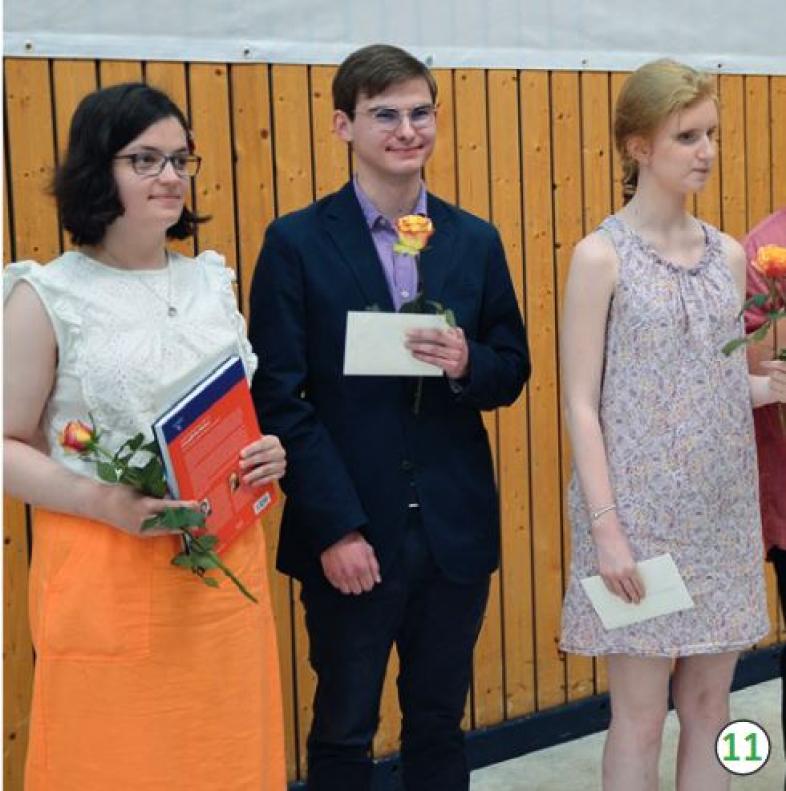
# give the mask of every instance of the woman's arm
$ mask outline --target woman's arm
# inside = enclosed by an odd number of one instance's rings
[[[8,493],[33,505],[108,523],[128,533],[139,534],[142,522],[169,506],[194,504],[160,500],[143,496],[126,486],[104,484],[73,472],[43,453],[44,441],[39,432],[41,418],[54,384],[57,361],[57,343],[50,320],[36,292],[29,284],[22,282],[15,287],[5,305],[4,316],[4,367],[3,388],[4,410],[4,486]],[[149,530],[140,535],[146,536],[162,535],[167,531]]]
[[[786,403],[786,362],[773,361],[773,337],[771,331],[761,342],[748,347],[749,376],[751,400],[754,408],[774,403]],[[746,282],[747,258],[744,249],[737,241],[724,234],[723,241],[727,259],[740,295],[740,307],[745,302]]]
[[[616,503],[610,479],[604,438],[600,427],[599,410],[607,317],[617,275],[617,256],[611,243],[598,232],[587,237],[577,245],[571,262],[562,321],[561,340],[562,383],[565,412],[577,473],[589,511],[598,511]],[[591,529],[598,555],[599,571],[608,589],[625,600],[637,602],[644,596],[644,588],[636,570],[634,559],[616,510],[609,510],[594,520]]]

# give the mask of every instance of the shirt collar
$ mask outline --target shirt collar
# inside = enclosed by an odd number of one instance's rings
[[[381,217],[386,220],[390,225],[394,227],[396,223],[390,221],[374,204],[367,194],[363,191],[356,176],[353,179],[353,186],[362,211],[369,228],[374,229]],[[418,214],[426,215],[427,195],[424,184],[421,182],[420,190],[415,205],[413,213]]]

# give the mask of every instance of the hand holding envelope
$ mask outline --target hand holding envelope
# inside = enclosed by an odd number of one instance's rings
[[[637,568],[644,584],[647,595],[637,604],[629,603],[609,591],[599,575],[585,578],[580,581],[582,586],[607,630],[643,621],[657,616],[692,608],[694,603],[670,554],[663,554],[638,563]]]
[[[347,315],[344,366],[344,375],[411,376],[427,376],[438,377],[443,375],[443,370],[439,366],[416,359],[406,344],[408,330],[427,329],[447,330],[449,326],[444,315],[413,313],[390,313],[374,311],[350,311]]]

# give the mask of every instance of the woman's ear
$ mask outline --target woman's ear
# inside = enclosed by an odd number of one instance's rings
[[[334,110],[333,117],[333,130],[338,138],[347,143],[351,143],[353,139],[353,134],[352,121],[344,111],[340,110]]]
[[[639,135],[629,137],[626,143],[626,148],[629,156],[640,165],[644,164],[648,164],[651,153],[651,144],[647,139]]]

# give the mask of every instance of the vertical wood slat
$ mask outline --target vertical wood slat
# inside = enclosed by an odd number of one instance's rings
[[[147,84],[165,92],[183,113],[190,124],[190,113],[188,103],[188,94],[186,70],[185,64],[169,62],[147,62],[145,66],[145,78]],[[194,255],[196,248],[196,237],[192,237],[181,240],[170,240],[167,246],[174,251],[190,257]],[[197,178],[190,181],[187,202],[189,206],[194,207],[194,190],[202,174],[198,174]],[[196,140],[196,153],[201,155],[200,141]]]
[[[311,71],[311,117],[313,148],[315,197],[320,198],[339,189],[349,179],[349,153],[347,145],[336,137],[333,131],[333,108],[331,86],[336,69],[334,66],[312,66]]]
[[[432,72],[437,84],[437,100],[438,104],[437,121],[437,143],[433,154],[425,168],[425,180],[429,189],[450,203],[456,203],[456,153],[455,130],[455,109],[453,71],[446,69],[436,69]]]
[[[772,165],[771,183],[772,193],[772,210],[786,205],[786,76],[775,76],[770,78],[770,122]]]
[[[134,82],[141,81],[143,76],[141,63],[133,61],[122,61],[104,60],[99,62],[99,77],[100,87],[104,88],[113,85],[128,82]]]
[[[96,88],[96,64],[92,61],[70,61],[55,61],[52,65],[53,101],[55,112],[56,152],[57,161],[61,162],[66,152],[71,119],[81,99]],[[74,249],[68,231],[62,229],[62,248],[67,249]]]
[[[189,73],[189,90],[191,102],[191,122],[203,161],[196,183],[195,210],[202,215],[210,215],[211,221],[199,226],[197,232],[197,246],[199,251],[214,249],[226,257],[227,265],[236,270],[237,260],[232,152],[231,147],[228,68],[221,64],[193,64]]]
[[[455,75],[455,113],[458,186],[458,201],[462,208],[485,219],[489,219],[489,180],[485,72],[481,70],[458,70]],[[503,697],[501,659],[502,650],[499,574],[495,573],[492,577],[485,617],[475,652],[472,692],[473,726],[486,725],[501,719],[503,714]],[[496,468],[497,454],[497,412],[484,412],[483,419],[489,437]],[[515,135],[515,127],[509,131]]]
[[[535,603],[536,706],[539,710],[565,701],[565,666],[558,650],[562,588],[561,527],[561,499],[559,485],[559,432],[557,414],[557,352],[555,282],[553,263],[553,240],[551,152],[551,128],[548,73],[528,70],[520,74],[520,99],[523,110],[521,129],[524,164],[524,214],[526,274],[527,312],[533,371],[528,388],[530,420],[530,465],[533,529],[533,584]]]
[[[43,60],[7,60],[5,64],[5,82],[9,146],[10,188],[13,195],[15,252],[17,259],[33,259],[44,263],[59,254],[59,226],[54,202],[47,193],[54,170],[55,159],[51,105],[51,94],[48,62]]]
[[[582,189],[581,114],[579,77],[576,73],[554,72],[551,79],[551,107],[554,145],[553,158],[554,202],[554,243],[557,273],[557,315],[559,324],[572,250],[585,233],[582,218]],[[575,700],[592,694],[594,690],[594,668],[591,658],[568,654],[565,658],[566,667],[567,700]],[[569,444],[566,427],[561,424],[560,439],[562,489],[566,489],[571,473]],[[571,530],[563,498],[562,534],[563,538],[562,564],[566,574],[570,566]]]
[[[313,182],[310,131],[303,121],[309,114],[309,92],[307,68],[302,66],[276,65],[271,67],[272,81],[271,98],[275,139],[274,149],[275,183],[279,215],[301,208],[313,200]],[[296,722],[298,771],[301,777],[305,775],[306,765],[305,743],[311,721],[311,708],[315,685],[315,677],[308,663],[308,643],[303,608],[297,592],[294,599],[294,620],[293,649],[295,653],[295,698],[297,709],[293,709],[294,721],[288,713],[286,727],[294,729],[292,722]],[[285,706],[293,706],[295,701],[285,702]],[[293,583],[294,590],[299,591],[299,584]]]
[[[526,393],[522,393],[513,406],[498,410],[499,439],[497,464],[500,504],[501,538],[500,583],[504,641],[502,655],[503,664],[504,718],[513,718],[533,709],[535,692],[532,605],[531,560],[531,521],[529,479],[521,473],[529,467],[529,423],[526,408]],[[522,207],[521,155],[519,135],[519,79],[516,71],[490,71],[488,75],[489,160],[491,187],[491,220],[500,232],[518,303],[523,313],[525,302]]]
[[[741,75],[721,75],[720,80],[720,125],[722,137],[720,164],[722,172],[721,180],[722,190],[721,198],[722,226],[723,230],[738,239],[745,235],[747,218],[746,205],[747,194],[745,176],[745,162],[744,81]]]

